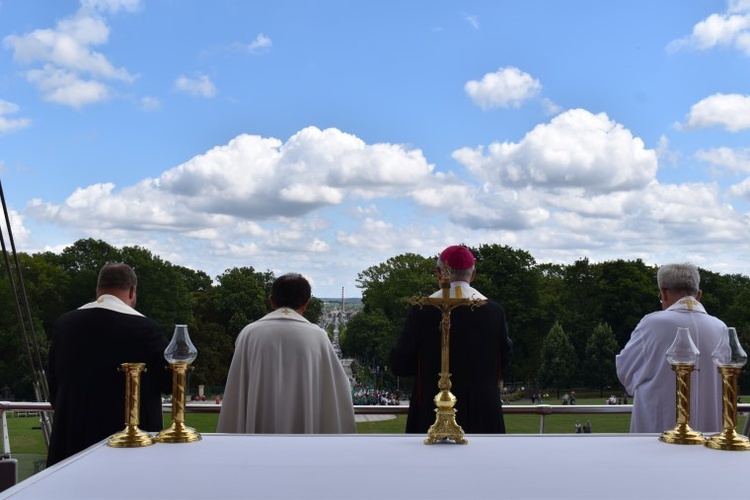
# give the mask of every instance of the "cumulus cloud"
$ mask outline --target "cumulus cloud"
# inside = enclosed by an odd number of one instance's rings
[[[93,213],[103,226],[154,227],[175,231],[198,230],[203,226],[227,226],[242,221],[260,221],[281,217],[299,217],[324,207],[340,205],[346,199],[367,199],[379,196],[402,196],[412,187],[428,177],[432,169],[418,150],[409,150],[400,145],[386,144],[367,145],[361,139],[334,129],[322,130],[308,126],[283,143],[277,139],[243,134],[230,141],[165,172],[155,179],[147,179],[118,191],[112,183],[97,184],[76,190],[63,204],[57,205],[36,200],[30,209],[39,217],[75,225],[89,225]]]
[[[711,183],[663,184],[656,179],[656,151],[646,149],[640,139],[605,115],[575,108],[534,127],[517,143],[499,141],[483,147],[458,149],[453,155],[465,173],[436,170],[418,150],[391,143],[368,144],[356,136],[334,129],[305,128],[285,140],[244,134],[149,179],[122,188],[108,182],[79,187],[60,204],[34,199],[24,214],[41,224],[52,224],[118,245],[148,244],[152,251],[182,265],[211,272],[245,264],[280,272],[307,269],[320,284],[337,287],[330,268],[353,275],[389,255],[411,252],[427,255],[459,240],[468,244],[499,243],[530,250],[538,261],[572,262],[580,257],[613,258],[643,258],[650,262],[674,259],[674,245],[700,258],[720,241],[731,243],[750,240],[748,219],[720,200],[727,194]],[[705,158],[731,158],[740,166],[747,151],[707,152]],[[750,180],[733,186],[730,195],[750,199]],[[648,252],[632,243],[649,239]]]
[[[453,157],[464,165],[481,180],[502,186],[521,187],[532,185],[550,188],[580,188],[590,192],[608,192],[642,187],[655,178],[657,164],[655,152],[645,148],[642,140],[633,136],[629,130],[608,118],[604,113],[594,114],[581,108],[565,112],[553,118],[549,123],[538,125],[518,143],[493,143],[486,148],[463,148],[454,152]]]
[[[685,122],[681,127],[687,129],[692,129],[719,126],[731,132],[735,132],[750,128],[750,96],[737,94],[725,94],[717,93],[702,100],[692,106]]]
[[[733,173],[739,173],[750,174],[750,148],[736,148],[720,147],[707,150],[699,150],[695,152],[695,157],[700,160],[729,171]]]
[[[707,50],[717,47],[725,47],[737,50],[750,56],[750,9],[746,0],[729,1],[729,8],[726,14],[712,14],[695,25],[690,35],[670,42],[667,47],[668,52],[672,52],[684,49]]]
[[[729,192],[731,196],[750,202],[750,178],[747,178],[742,181],[729,187]]]
[[[15,210],[9,208],[7,216],[10,222],[10,227],[13,237],[13,241],[18,246],[23,246],[29,241],[31,232],[24,224],[24,216]],[[0,222],[0,232],[4,235],[9,235],[8,227],[4,217]]]
[[[124,68],[116,68],[103,53],[95,51],[94,47],[107,44],[109,36],[109,28],[104,20],[95,11],[114,11],[136,7],[138,2],[100,0],[83,2],[83,7],[74,15],[60,20],[53,29],[37,29],[23,35],[8,35],[3,40],[3,47],[13,51],[13,60],[19,64],[33,67],[26,72],[27,79],[38,86],[45,100],[74,107],[78,107],[108,99],[113,95],[107,81],[132,83],[135,77]]]
[[[5,116],[18,112],[19,108],[16,104],[0,99],[0,134],[6,133],[25,128],[30,126],[32,122],[30,118],[9,118]]]
[[[200,73],[195,77],[193,78],[182,75],[176,79],[174,85],[175,89],[193,97],[213,98],[217,92],[216,88],[209,76]]]
[[[535,97],[541,91],[541,83],[530,75],[514,67],[504,67],[495,72],[485,74],[480,81],[473,80],[466,83],[464,89],[472,101],[483,109],[488,109],[496,107],[518,107],[525,101]]]

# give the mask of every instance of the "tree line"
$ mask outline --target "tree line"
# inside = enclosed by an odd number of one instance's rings
[[[619,388],[614,367],[614,357],[625,344],[638,321],[646,313],[661,309],[657,298],[656,268],[640,261],[615,260],[594,264],[583,258],[570,265],[539,263],[526,251],[494,244],[470,248],[477,258],[475,287],[505,307],[515,350],[510,380],[544,389],[564,389],[570,387]],[[138,276],[138,310],[158,322],[170,338],[175,324],[186,324],[199,353],[190,375],[190,385],[224,386],[237,335],[244,326],[271,311],[268,297],[275,274],[248,266],[228,269],[213,279],[204,272],[170,264],[139,245],[116,248],[101,240],[83,239],[60,251],[17,255],[32,318],[42,356],[46,359],[49,328],[59,315],[94,299],[97,274],[102,265],[112,260],[131,264]],[[405,253],[359,272],[357,282],[362,292],[363,309],[341,327],[340,340],[343,355],[358,360],[361,369],[385,368],[408,309],[407,298],[433,293],[437,288],[434,272],[436,257]],[[8,386],[18,400],[33,400],[32,379],[15,307],[11,279],[4,267],[0,272],[0,379],[0,386]],[[702,300],[708,311],[738,329],[743,346],[750,347],[750,278],[737,274],[724,275],[701,269]],[[304,316],[316,324],[323,313],[323,301],[314,297]],[[397,383],[387,370],[380,370],[381,383],[395,387]],[[744,369],[740,384],[748,388],[750,380]]]
[[[476,277],[473,285],[485,295],[501,303],[505,308],[514,349],[509,382],[521,384],[528,388],[555,390],[577,387],[616,391],[623,390],[616,376],[615,357],[628,341],[633,330],[644,315],[661,309],[656,278],[658,267],[646,265],[642,260],[614,260],[594,264],[584,257],[569,265],[537,263],[528,251],[495,244],[487,244],[470,248],[476,257]],[[362,271],[357,280],[363,296],[363,310],[351,319],[341,337],[342,352],[381,366],[387,363],[389,351],[395,343],[408,311],[406,298],[433,293],[438,287],[434,274],[435,256],[427,257],[414,254],[402,254]],[[736,327],[743,345],[750,349],[750,277],[738,274],[721,274],[700,268],[703,303],[709,313]],[[740,378],[741,388],[750,389],[749,369],[745,369]]]
[[[233,353],[236,336],[245,325],[271,311],[268,298],[275,275],[269,271],[259,271],[249,266],[228,269],[214,280],[205,273],[169,263],[140,246],[116,248],[101,240],[81,239],[58,254],[50,252],[17,255],[38,345],[45,363],[51,325],[59,315],[94,300],[97,277],[102,266],[109,261],[125,262],[134,269],[138,277],[136,309],[161,325],[169,340],[176,324],[188,324],[190,337],[199,351],[189,375],[190,385],[224,386]],[[20,321],[14,312],[15,307],[11,279],[15,281],[14,271],[9,279],[7,268],[0,270],[0,336],[0,386],[8,386],[17,400],[34,400],[33,375],[30,371]],[[313,297],[304,316],[316,323],[323,310],[323,302]]]

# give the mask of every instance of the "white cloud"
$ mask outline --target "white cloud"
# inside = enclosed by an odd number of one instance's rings
[[[750,174],[750,148],[740,148],[734,149],[726,147],[720,147],[707,150],[700,150],[696,151],[695,156],[698,160],[704,161],[716,167],[720,167],[734,173],[741,173]]]
[[[213,98],[217,92],[216,88],[209,76],[200,73],[194,78],[192,78],[182,75],[177,78],[174,85],[177,90],[193,97]]]
[[[743,13],[750,12],[750,0],[729,0],[728,4],[728,13]]]
[[[10,222],[10,227],[16,247],[24,247],[30,239],[31,232],[24,224],[24,216],[13,209],[9,209],[7,214]],[[0,233],[5,236],[9,236],[8,227],[4,218],[0,222]]]
[[[704,99],[693,105],[683,126],[686,129],[692,129],[719,126],[731,132],[735,132],[750,128],[750,96],[737,94],[722,94],[718,93]]]
[[[253,41],[246,45],[247,52],[252,53],[260,53],[268,51],[272,46],[272,40],[261,33],[256,37]]]
[[[543,186],[547,188],[581,188],[591,192],[606,192],[643,187],[655,178],[657,165],[655,152],[645,148],[642,139],[634,137],[626,128],[610,120],[605,113],[594,114],[582,109],[573,109],[554,117],[548,124],[539,124],[518,143],[492,143],[485,154],[484,148],[464,148],[454,152],[453,157],[462,163],[482,181],[506,187]]]
[[[750,201],[750,178],[747,178],[742,181],[729,187],[729,194],[737,198],[744,199],[747,201]]]
[[[36,200],[32,206],[33,213],[45,219],[63,221],[67,224],[86,226],[92,224],[91,218],[94,213],[101,226],[158,227],[171,231],[198,230],[205,224],[227,227],[237,224],[238,220],[261,221],[273,218],[302,216],[324,207],[338,205],[348,199],[366,199],[382,196],[403,196],[415,185],[428,178],[432,169],[419,152],[398,145],[382,144],[368,145],[354,136],[333,129],[321,130],[308,126],[283,143],[277,139],[242,134],[223,146],[219,146],[161,174],[157,179],[148,179],[117,192],[111,183],[98,184],[78,189],[59,206]],[[126,214],[120,208],[123,203],[130,207]]]
[[[580,257],[613,258],[643,258],[648,262],[673,260],[677,250],[699,257],[711,253],[717,242],[738,243],[750,239],[750,228],[745,217],[719,201],[722,194],[716,184],[661,184],[655,180],[656,152],[644,148],[642,141],[606,116],[578,109],[568,111],[528,132],[519,143],[495,143],[482,148],[457,150],[453,156],[467,168],[469,176],[434,170],[420,152],[395,144],[367,144],[356,136],[334,129],[304,128],[286,140],[243,134],[153,178],[120,188],[109,182],[79,188],[59,204],[34,199],[24,214],[41,224],[55,224],[86,237],[101,238],[114,245],[143,245],[174,262],[215,275],[238,264],[280,272],[305,269],[318,286],[340,287],[330,269],[352,276],[392,255],[409,252],[427,255],[457,241],[470,244],[499,243],[529,250],[538,261],[572,262]],[[734,187],[734,195],[748,197],[750,181]],[[648,252],[636,244],[648,238]]]
[[[559,105],[547,98],[543,98],[541,101],[544,111],[546,115],[551,116],[556,115],[563,111],[563,108]]]
[[[23,35],[8,35],[3,40],[3,46],[13,51],[14,62],[28,66],[42,65],[26,71],[27,79],[38,86],[45,100],[75,107],[79,107],[108,99],[112,93],[105,81],[118,81],[131,84],[136,78],[124,68],[116,68],[103,53],[95,51],[92,47],[107,44],[109,36],[109,29],[104,19],[86,9],[86,5],[104,10],[114,11],[138,2],[111,2],[98,1],[84,2],[84,6],[76,15],[59,20],[54,29],[37,29]]]
[[[738,50],[746,55],[750,55],[750,14],[749,3],[745,0],[730,2],[728,14],[712,14],[695,25],[690,35],[673,41],[668,44],[667,49],[670,53],[684,48],[698,50],[707,50],[717,47],[726,47]]]
[[[32,122],[30,118],[8,118],[4,115],[14,114],[20,109],[16,104],[0,99],[0,134],[6,133],[29,127]]]
[[[42,70],[31,70],[26,73],[29,81],[36,84],[42,92],[43,98],[47,101],[78,108],[108,99],[111,95],[110,89],[107,85],[95,80],[85,80],[78,78],[77,74],[56,68],[51,65],[46,65]]]
[[[496,107],[518,107],[525,101],[536,96],[541,91],[541,83],[530,75],[514,67],[504,67],[493,73],[488,73],[479,81],[472,80],[465,84],[464,89],[474,103],[484,109],[488,109]]]

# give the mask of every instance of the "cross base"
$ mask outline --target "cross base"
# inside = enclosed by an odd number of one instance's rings
[[[456,421],[455,417],[456,411],[454,407],[456,400],[455,396],[447,390],[442,390],[434,399],[436,406],[436,421],[428,430],[428,436],[423,443],[428,444],[432,444],[442,440],[451,440],[458,444],[467,444],[468,442],[464,437],[464,431]]]

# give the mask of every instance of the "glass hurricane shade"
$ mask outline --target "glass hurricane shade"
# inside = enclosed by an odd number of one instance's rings
[[[170,363],[179,362],[192,363],[197,356],[197,350],[191,341],[188,332],[187,325],[175,325],[173,336],[171,341],[165,350],[164,355],[166,360]]]
[[[723,333],[717,346],[712,353],[712,361],[717,366],[724,366],[741,367],[745,365],[747,361],[747,355],[739,341],[735,327],[724,327]]]
[[[678,364],[691,365],[695,365],[699,359],[700,353],[693,341],[690,335],[689,328],[685,327],[678,327],[676,335],[672,344],[666,352],[667,361],[672,365]]]

